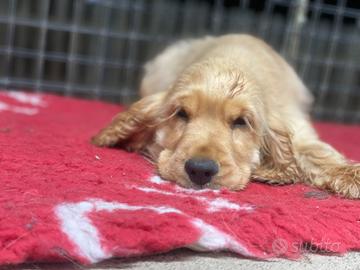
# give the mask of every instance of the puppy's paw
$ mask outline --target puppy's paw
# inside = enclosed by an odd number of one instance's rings
[[[333,192],[341,195],[347,198],[354,199],[360,199],[360,164],[351,164],[349,165],[341,166],[330,169],[328,173],[330,180],[326,183],[325,188],[326,188]]]

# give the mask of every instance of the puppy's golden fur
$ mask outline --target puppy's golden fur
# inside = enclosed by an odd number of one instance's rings
[[[109,125],[93,138],[93,143],[100,146],[124,145],[128,150],[140,151],[151,157],[157,164],[160,176],[186,187],[197,187],[189,178],[184,169],[184,165],[187,160],[197,157],[215,160],[220,170],[206,186],[211,188],[226,187],[235,190],[244,189],[250,178],[280,184],[296,182],[305,182],[340,194],[350,198],[360,198],[360,164],[351,163],[329,145],[320,141],[310,122],[308,111],[312,98],[308,91],[294,71],[275,51],[259,39],[246,35],[227,35],[219,37],[209,37],[178,42],[168,48],[147,65],[141,88],[142,99],[132,105],[128,110],[117,115]]]

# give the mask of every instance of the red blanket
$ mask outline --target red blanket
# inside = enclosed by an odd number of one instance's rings
[[[89,143],[89,139],[120,110],[118,106],[92,101],[87,101],[47,95],[43,96],[18,92],[0,92],[0,264],[19,263],[30,261],[57,261],[74,260],[84,263],[92,263],[115,256],[131,256],[164,252],[181,247],[212,251],[219,250],[229,250],[243,256],[265,259],[275,257],[298,258],[303,252],[327,252],[342,253],[360,248],[360,201],[343,199],[301,184],[278,187],[257,183],[251,183],[245,191],[238,192],[205,190],[197,191],[185,189],[160,179],[152,166],[139,155],[116,149],[97,148]],[[316,125],[323,138],[345,153],[349,158],[360,160],[359,141],[360,127],[321,123]]]

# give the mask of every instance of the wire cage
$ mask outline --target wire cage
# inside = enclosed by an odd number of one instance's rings
[[[313,114],[314,118],[347,122],[360,122],[360,3],[356,0],[270,0],[263,1],[253,0],[30,0],[0,0],[0,87],[7,89],[24,89],[40,92],[49,92],[128,103],[137,98],[137,89],[142,73],[142,65],[159,52],[167,45],[177,39],[229,33],[249,33],[264,39],[278,51],[293,65],[314,95],[315,99]]]

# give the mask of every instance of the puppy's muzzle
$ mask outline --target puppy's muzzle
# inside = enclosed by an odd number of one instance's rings
[[[210,182],[214,176],[218,173],[219,169],[219,168],[216,162],[210,159],[197,158],[194,158],[187,160],[185,164],[185,170],[189,177],[192,182],[197,185],[202,186]]]

